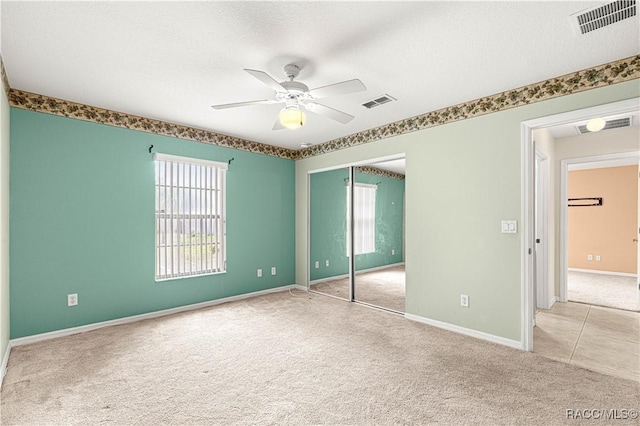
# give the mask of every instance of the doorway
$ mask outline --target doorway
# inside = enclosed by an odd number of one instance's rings
[[[563,221],[561,240],[562,254],[566,268],[563,272],[560,285],[560,299],[563,300],[638,312],[640,308],[640,292],[637,287],[638,265],[640,257],[637,244],[640,223],[638,219],[639,202],[638,195],[638,165],[640,161],[640,152],[623,153],[570,159],[561,161],[561,181],[569,202],[561,205]]]
[[[523,349],[527,351],[533,351],[533,332],[535,313],[537,307],[538,289],[536,285],[536,217],[536,176],[535,172],[536,164],[536,158],[535,145],[533,141],[533,131],[537,129],[543,129],[580,122],[585,122],[594,117],[605,117],[631,113],[636,114],[640,108],[640,98],[632,99],[528,121],[522,123],[522,199],[522,209],[523,235],[521,241],[521,252],[523,268],[521,284],[521,311],[522,315],[521,326],[521,341]],[[559,261],[559,269],[557,274],[550,275],[556,277],[561,287],[566,281],[567,258],[563,254],[563,241],[556,245]],[[566,302],[561,289],[556,289],[553,295],[549,295],[548,299],[552,301],[554,297],[558,297],[559,301]],[[566,188],[561,186],[559,200],[562,207],[562,199],[566,200]],[[558,218],[557,227],[566,226],[566,216]]]

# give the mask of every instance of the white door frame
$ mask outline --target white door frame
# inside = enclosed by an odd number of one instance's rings
[[[521,123],[521,220],[523,232],[521,240],[521,343],[524,351],[533,351],[533,320],[534,316],[533,295],[534,264],[532,255],[535,243],[533,215],[534,204],[533,199],[533,172],[535,157],[533,138],[533,130],[567,124],[580,121],[584,121],[597,116],[604,116],[628,113],[640,110],[640,98],[633,98],[627,100],[559,114],[526,121]]]
[[[622,152],[621,153],[609,154],[587,157],[573,158],[562,160],[560,164],[560,186],[561,200],[568,200],[568,179],[571,166],[580,165],[584,166],[591,165],[595,166],[599,163],[603,166],[611,167],[632,164],[629,160],[634,161],[637,165],[640,151]],[[564,302],[568,302],[568,285],[567,281],[568,271],[568,203],[560,203],[560,221],[559,225],[560,233],[560,264],[559,301]]]

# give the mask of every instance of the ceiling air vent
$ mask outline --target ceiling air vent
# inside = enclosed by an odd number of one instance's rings
[[[612,24],[636,15],[636,0],[619,0],[610,3],[571,15],[572,21],[576,24],[581,34],[584,34]]]
[[[389,102],[395,101],[396,99],[390,96],[385,94],[377,98],[362,104],[365,108],[371,109],[373,108]]]
[[[631,126],[631,116],[622,118],[607,120],[605,126],[602,130],[607,130],[616,128],[629,127]],[[577,126],[578,130],[581,134],[592,133],[587,129],[586,124]]]

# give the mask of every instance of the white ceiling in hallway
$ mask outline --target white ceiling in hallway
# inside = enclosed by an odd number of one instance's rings
[[[358,2],[291,2],[217,2],[26,2],[2,1],[1,51],[12,88],[203,129],[278,146],[299,149],[301,143],[316,144],[420,114],[627,57],[640,53],[640,32],[637,16],[584,35],[577,35],[568,17],[573,13],[605,3],[596,1],[540,2]],[[312,88],[355,78],[362,80],[367,91],[323,99],[320,103],[356,116],[349,124],[341,124],[320,116],[310,114],[305,125],[299,130],[271,130],[282,105],[260,105],[224,110],[213,110],[210,105],[274,98],[274,92],[242,69],[264,70],[279,81],[284,80],[283,65],[294,61],[304,65],[298,79]],[[385,93],[398,100],[369,110],[360,105]]]

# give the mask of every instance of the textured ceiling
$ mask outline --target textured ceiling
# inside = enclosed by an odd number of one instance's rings
[[[1,1],[1,51],[12,88],[207,130],[297,150],[302,143],[316,144],[462,102],[577,71],[640,53],[640,29],[637,16],[585,35],[577,35],[568,15],[604,2],[252,2],[15,2]],[[273,98],[273,91],[248,74],[242,68],[261,69],[284,81],[283,66],[291,61],[304,65],[298,79],[312,88],[359,77],[367,87],[367,91],[323,100],[324,104],[357,116],[346,126],[315,114],[297,131],[271,130],[281,105],[262,105],[217,111],[210,108],[214,104]],[[370,110],[360,105],[385,93],[398,100]]]

